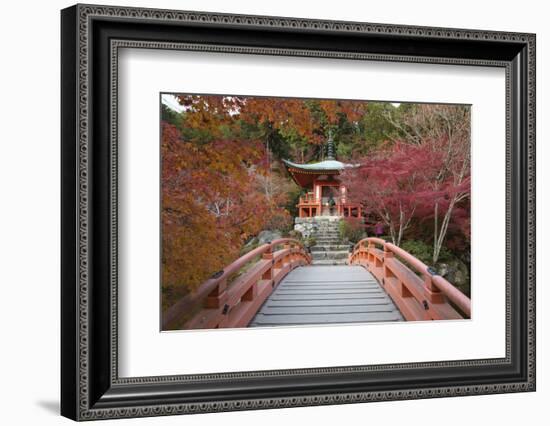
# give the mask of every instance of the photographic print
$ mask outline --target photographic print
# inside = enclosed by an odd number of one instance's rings
[[[536,34],[515,32],[169,10],[76,4],[61,11],[61,414],[74,420],[84,420],[250,410],[536,391],[536,252],[535,151],[536,129]]]
[[[161,121],[161,330],[181,330],[249,327],[275,327],[428,320],[458,320],[470,318],[470,105],[465,105],[298,98],[162,93],[160,97]]]

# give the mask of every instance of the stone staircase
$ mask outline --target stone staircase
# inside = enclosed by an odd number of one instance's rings
[[[326,220],[318,219],[318,225],[311,235],[315,240],[315,245],[311,247],[312,264],[317,265],[346,265],[349,252],[349,244],[345,244],[341,241],[339,233],[339,220]]]

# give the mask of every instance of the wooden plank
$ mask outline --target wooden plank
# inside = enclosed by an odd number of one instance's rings
[[[372,305],[356,305],[334,306],[310,306],[306,307],[302,306],[297,306],[291,307],[287,306],[275,307],[270,305],[262,309],[262,314],[267,315],[310,314],[340,314],[384,312],[395,312],[395,306],[391,303]]]
[[[369,276],[356,276],[334,277],[320,277],[301,275],[297,275],[293,274],[289,277],[290,276],[285,277],[285,283],[292,284],[299,284],[303,283],[320,284],[318,285],[327,284],[341,283],[360,284],[366,282],[377,282],[375,278],[369,274]],[[301,268],[297,268],[296,271],[297,271]],[[364,272],[368,273],[365,269]],[[306,267],[309,268],[314,268],[312,267]]]
[[[315,314],[293,315],[267,315],[260,313],[255,317],[251,325],[284,325],[327,324],[357,323],[391,321],[400,321],[402,318],[398,312],[392,312],[353,313],[347,314]]]
[[[279,295],[273,294],[269,300],[339,300],[346,299],[350,300],[357,299],[358,295],[356,294],[322,295]],[[387,295],[382,291],[372,294],[372,297],[377,298],[383,298]],[[364,295],[360,295],[360,297],[364,297]]]
[[[280,301],[276,300],[270,300],[266,303],[265,307],[289,306],[297,306],[305,307],[310,306],[334,306],[373,305],[392,303],[388,297],[371,297],[367,298],[341,299],[333,300],[335,299],[321,300],[284,300]]]
[[[318,286],[302,285],[293,285],[291,286],[283,284],[278,288],[288,290],[306,290],[310,291],[321,290],[351,290],[372,289],[380,288],[377,284],[347,285],[348,284],[340,285],[337,284],[333,285]]]
[[[308,325],[391,321],[400,321],[404,319],[390,298],[370,273],[360,266],[334,265],[336,266],[308,266],[295,269],[285,276],[277,288],[270,296],[250,323],[252,327],[267,326]]]
[[[295,290],[279,289],[274,293],[278,296],[289,295],[309,295],[313,296],[324,295],[334,295],[351,294],[356,295],[377,293],[381,291],[380,289],[363,289],[341,290]]]

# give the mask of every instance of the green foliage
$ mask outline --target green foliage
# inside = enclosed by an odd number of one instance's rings
[[[181,130],[181,125],[183,114],[184,113],[179,113],[166,106],[164,103],[161,103],[161,120],[168,123],[173,125]]]
[[[302,241],[305,247],[307,248],[312,247],[316,245],[316,240],[314,237],[310,236],[311,237],[305,238]]]
[[[432,259],[433,247],[420,240],[406,240],[401,243],[401,248],[428,265],[432,265]]]
[[[253,237],[240,249],[239,253],[239,257],[244,255],[260,246],[260,245],[259,241],[257,237]]]
[[[340,238],[355,244],[361,240],[366,237],[365,229],[361,219],[353,218],[347,218],[340,221],[339,226],[339,230]]]
[[[423,241],[419,240],[406,240],[402,242],[400,247],[404,250],[408,252],[423,262],[428,265],[432,265],[433,247],[431,244],[427,244]],[[447,248],[443,247],[440,256],[439,261],[446,261],[451,259],[454,257],[451,253]]]
[[[161,103],[161,120],[168,122],[172,124],[175,124],[173,120],[179,114],[173,110],[165,105],[164,103]]]
[[[435,267],[436,271],[455,286],[462,292],[469,297],[471,289],[469,263],[465,263],[455,254],[445,247],[442,248],[438,262],[434,266],[432,261],[433,251],[433,246],[420,240],[407,240],[402,242],[401,248],[405,250],[429,266]]]
[[[361,141],[357,146],[353,147],[349,146],[348,149],[353,148],[357,155],[364,155],[370,153],[396,134],[395,127],[390,123],[386,117],[387,114],[396,113],[397,108],[388,103],[370,102],[368,106],[367,112],[358,123],[359,140]]]
[[[303,236],[301,232],[296,230],[290,230],[285,234],[288,238],[292,238],[301,241],[303,240]]]
[[[286,194],[288,195],[287,202],[284,207],[289,213],[291,217],[298,217],[298,212],[297,205],[299,201],[300,195],[304,195],[305,191],[301,188],[296,185]]]

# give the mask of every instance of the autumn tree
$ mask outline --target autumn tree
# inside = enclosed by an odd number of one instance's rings
[[[231,96],[179,95],[177,99],[184,111],[177,113],[164,107],[162,111],[162,247],[163,301],[165,305],[195,288],[213,273],[237,258],[244,243],[263,229],[284,229],[290,226],[292,219],[287,207],[294,201],[294,186],[285,175],[278,160],[301,154],[303,161],[313,157],[325,141],[327,128],[340,128],[344,123],[352,133],[366,107],[365,102],[337,101]]]
[[[433,209],[433,263],[437,262],[446,237],[453,214],[462,201],[470,197],[470,109],[464,106],[450,105],[421,104],[412,108],[396,122],[390,114],[386,115],[392,124],[401,131],[406,142],[415,146],[425,146],[430,156],[438,159],[437,163],[419,169],[419,172],[424,174],[423,178],[427,187],[425,195]]]
[[[402,138],[395,137],[387,142],[384,149],[378,149],[370,155],[359,159],[359,167],[349,170],[344,174],[350,195],[365,206],[367,210],[373,212],[387,225],[393,242],[399,245],[405,232],[414,220],[422,222],[429,218],[432,222],[433,251],[432,256],[433,264],[437,262],[453,219],[463,222],[457,228],[469,234],[469,222],[463,219],[464,208],[463,204],[470,196],[470,169],[469,110],[465,107],[445,105],[416,105],[409,108],[397,119],[386,111],[388,121],[392,123]]]
[[[244,241],[261,230],[269,217],[270,204],[262,193],[256,190],[259,175],[265,172],[265,161],[261,144],[257,142],[242,143],[234,140],[215,140],[206,144],[199,144],[183,140],[180,132],[173,124],[162,123],[162,228],[163,242],[162,247],[163,303],[165,307],[176,298],[195,288],[211,274],[221,269],[237,257]]]
[[[424,161],[423,152],[416,147],[404,143],[389,145],[383,150],[363,159],[356,167],[346,170],[343,174],[343,181],[348,189],[349,197],[352,201],[361,203],[366,211],[373,213],[386,225],[393,243],[399,245],[415,214],[419,201],[417,194],[419,190],[423,185],[423,176],[418,171],[420,163]]]

